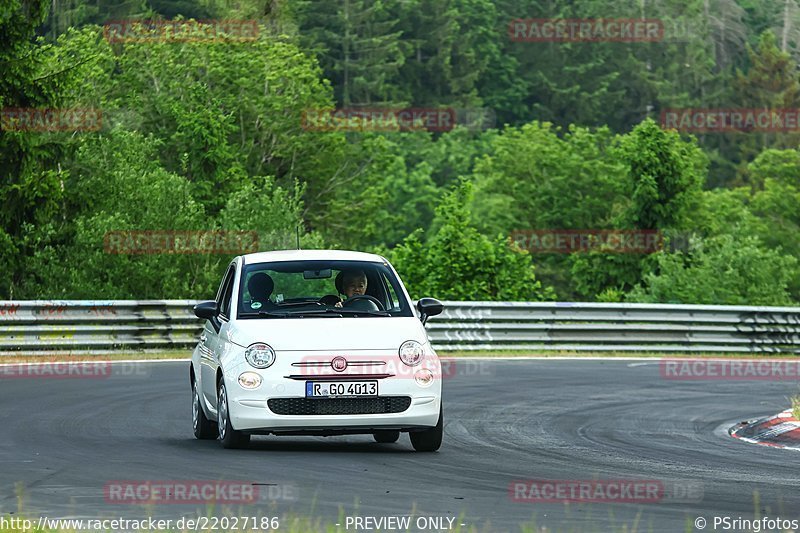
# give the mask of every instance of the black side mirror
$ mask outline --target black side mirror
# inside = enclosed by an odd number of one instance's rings
[[[421,298],[417,303],[417,309],[420,314],[420,319],[424,325],[431,316],[434,316],[442,313],[443,309],[443,305],[439,300],[432,298]]]
[[[216,318],[218,314],[218,310],[216,301],[204,301],[194,306],[193,310],[195,315],[199,318],[203,319],[212,320]]]

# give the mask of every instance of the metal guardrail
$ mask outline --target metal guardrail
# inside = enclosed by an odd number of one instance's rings
[[[127,350],[187,348],[196,344],[202,328],[202,321],[193,314],[192,308],[196,301],[184,300],[167,300],[163,301],[0,301],[0,354],[66,352],[105,353],[111,350]]]
[[[428,325],[429,336],[436,349],[454,350],[499,349],[584,351],[703,352],[800,353],[800,308],[780,307],[724,306],[657,304],[581,303],[559,302],[534,303],[529,302],[447,302],[444,313],[431,319]]]
[[[524,350],[793,353],[800,353],[800,308],[641,304],[492,302],[445,302],[445,313],[430,319],[427,326],[429,336],[435,348],[445,350]],[[195,301],[183,300],[160,301],[0,301],[0,354],[68,352],[107,352],[111,350],[190,348],[196,344],[203,323],[191,312]]]

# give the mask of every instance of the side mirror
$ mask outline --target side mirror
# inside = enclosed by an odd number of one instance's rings
[[[417,303],[417,309],[420,314],[420,319],[424,325],[431,316],[434,316],[442,313],[443,309],[443,305],[439,300],[432,298],[421,298]]]
[[[216,301],[206,301],[198,304],[194,306],[193,310],[195,315],[199,318],[203,319],[212,320],[216,318],[218,314],[218,310]]]

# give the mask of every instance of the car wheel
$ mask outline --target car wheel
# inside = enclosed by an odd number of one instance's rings
[[[376,442],[381,443],[396,443],[400,436],[400,431],[383,430],[381,431],[377,431],[372,434]]]
[[[218,437],[223,447],[227,449],[236,448],[242,448],[248,446],[250,439],[250,435],[233,429],[230,419],[228,399],[224,379],[221,379],[219,384],[218,393]]]
[[[193,397],[192,404],[193,431],[196,438],[204,440],[216,439],[218,435],[217,425],[206,417],[201,404],[201,400],[197,384],[193,380],[192,387],[192,393]]]
[[[419,452],[430,452],[437,451],[441,446],[443,434],[443,412],[440,406],[440,413],[438,422],[435,427],[426,430],[409,433],[413,448]]]

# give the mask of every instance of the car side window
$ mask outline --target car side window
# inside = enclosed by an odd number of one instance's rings
[[[392,285],[386,277],[382,274],[380,274],[381,282],[385,290],[387,302],[386,309],[399,309],[399,299]]]
[[[231,265],[226,275],[223,287],[220,292],[221,299],[217,303],[220,310],[220,315],[229,318],[230,314],[233,289],[233,283],[235,276],[235,266]]]

